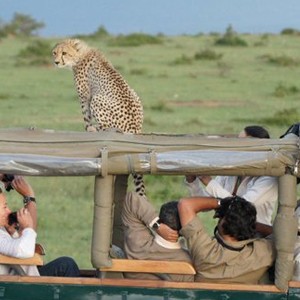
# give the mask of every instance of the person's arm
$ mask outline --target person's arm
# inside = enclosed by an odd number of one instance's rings
[[[242,197],[248,201],[254,204],[258,200],[264,199],[269,200],[271,197],[275,201],[277,200],[278,192],[278,183],[276,178],[275,177],[265,176],[259,176],[261,177],[257,177],[253,185],[249,188],[247,190],[245,194],[240,196]]]
[[[161,223],[159,227],[156,231],[157,233],[165,239],[171,242],[176,242],[178,239],[179,235],[178,231],[172,229],[168,226],[165,224]]]
[[[178,209],[181,223],[182,227],[189,223],[196,216],[198,212],[205,211],[213,209],[217,209],[219,206],[220,200],[210,197],[192,197],[188,198],[184,198],[180,199],[178,206]]]
[[[184,181],[184,183],[187,188],[189,192],[190,196],[204,196],[202,197],[209,196],[209,195],[205,190],[205,189],[201,184],[200,180],[199,180],[198,176],[192,175],[186,175]]]
[[[134,224],[134,223],[138,224],[142,224],[148,226],[153,220],[153,224],[158,218],[157,213],[152,204],[148,201],[146,197],[140,196],[134,192],[129,192],[126,196],[124,203],[122,215],[123,222],[126,226]]]
[[[153,228],[154,223],[158,221],[159,219],[158,215],[153,206],[146,198],[147,197],[142,197],[135,193],[129,192],[126,196],[123,209],[122,215],[122,219],[125,226],[129,226],[132,228],[134,227],[140,230],[147,227],[149,234],[151,234],[148,228]],[[166,225],[161,223],[156,231],[160,235],[164,238],[173,241],[177,241],[178,237],[178,232],[173,230]]]
[[[212,197],[219,198],[224,198],[231,197],[234,185],[233,183],[231,188],[231,180],[235,181],[234,177],[222,176],[218,176],[213,179],[214,178],[208,178],[211,176],[204,176],[204,178],[200,178],[205,186],[205,190],[208,195]]]
[[[273,230],[272,226],[257,222],[256,225],[256,231],[262,235],[264,237],[265,237],[272,234]]]
[[[26,205],[26,209],[24,212],[28,211],[30,215],[32,220],[32,225],[29,219],[24,216],[26,214],[23,214],[21,209],[18,213],[18,220],[20,224],[23,228],[30,227],[34,229],[36,232],[37,228],[37,211],[36,202],[34,201],[29,201]],[[12,182],[12,185],[15,190],[24,197],[29,197],[34,198],[34,192],[32,188],[29,183],[25,180],[23,176],[17,176],[17,174]],[[23,221],[25,222],[23,225]]]
[[[203,176],[198,176],[199,179],[206,187],[212,179],[212,177],[208,175],[201,175]]]
[[[36,236],[37,236],[35,231],[32,228],[28,227],[23,230],[21,234],[18,238],[14,238],[10,236],[8,232],[7,233],[5,229],[0,229],[0,253],[6,255],[18,258],[28,258],[33,256],[35,251]]]

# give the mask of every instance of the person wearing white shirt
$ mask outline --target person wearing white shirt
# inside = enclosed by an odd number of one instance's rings
[[[8,184],[11,189],[15,189],[23,198],[24,207],[23,207],[17,211],[17,219],[18,227],[16,228],[15,224],[9,224],[9,215],[12,213],[7,204],[6,197],[1,188],[0,191],[0,253],[6,255],[18,258],[29,258],[33,256],[35,251],[35,246],[37,235],[36,231],[37,227],[37,207],[33,189],[22,176],[14,176],[11,182],[4,182],[4,174],[0,174],[0,179],[5,185],[7,191]],[[80,275],[79,269],[75,261],[69,257],[60,257],[55,260],[50,262],[43,266],[37,268],[36,266],[14,266],[0,264],[0,275],[8,274],[13,275],[17,274],[20,267],[26,275],[33,276],[53,276],[76,277]]]
[[[255,205],[257,212],[257,221],[267,225],[271,225],[273,215],[278,199],[278,181],[277,177],[265,176],[256,177],[244,176],[216,176],[214,179],[210,176],[205,175],[203,176],[189,176],[191,175],[185,177],[185,182],[190,192],[191,196],[208,196],[216,198],[224,198],[234,196],[236,195],[245,199]],[[246,126],[243,131],[239,134],[239,138],[270,138],[269,133],[262,126]]]

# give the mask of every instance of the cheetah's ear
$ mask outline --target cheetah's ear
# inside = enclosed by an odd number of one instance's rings
[[[72,40],[73,43],[72,43],[73,45],[73,46],[77,52],[83,52],[87,50],[88,48],[87,44],[80,40],[76,39]]]

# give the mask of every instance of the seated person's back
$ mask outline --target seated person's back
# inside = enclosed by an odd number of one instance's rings
[[[259,283],[266,273],[269,267],[273,264],[275,257],[275,253],[272,240],[255,238],[256,214],[255,206],[240,197],[232,197],[224,199],[221,201],[214,198],[203,197],[183,198],[179,203],[179,213],[182,225],[181,234],[186,238],[196,272],[196,281],[234,282],[254,284]],[[198,212],[210,210],[208,209],[217,209],[216,213],[219,221],[215,231],[215,238],[212,239],[206,231],[201,221],[197,216]]]
[[[176,201],[165,203],[161,208],[159,218],[153,207],[146,198],[135,193],[128,193],[124,202],[124,208],[122,214],[122,218],[124,226],[124,249],[128,259],[165,260],[184,261],[191,262],[189,254],[187,250],[182,249],[179,242],[173,239],[164,239],[159,233],[159,229],[155,231],[150,229],[154,224],[161,227],[167,225],[174,230],[178,230],[181,228]],[[148,279],[159,279],[159,277],[153,274],[127,273],[124,275],[129,278]],[[175,281],[193,281],[195,276],[191,275],[169,274],[169,277]]]

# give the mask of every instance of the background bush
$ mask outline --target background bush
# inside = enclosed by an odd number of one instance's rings
[[[279,97],[284,97],[290,95],[298,94],[299,93],[299,89],[298,87],[293,85],[294,86],[287,86],[281,83],[275,88],[274,95],[274,96]]]
[[[283,35],[298,35],[300,34],[299,30],[292,28],[286,28],[282,30],[281,33]]]
[[[300,121],[300,116],[297,108],[289,108],[291,109],[286,109],[280,110],[275,112],[273,116],[264,118],[260,120],[262,122],[268,125],[281,126],[286,126],[287,128],[291,125]]]
[[[14,36],[23,37],[27,37],[35,35],[37,35],[38,30],[43,28],[46,25],[42,22],[39,22],[34,19],[30,16],[25,14],[15,13],[10,23],[4,23],[0,25],[0,37]]]
[[[51,53],[52,48],[48,41],[42,40],[38,39],[40,40],[34,40],[25,48],[21,50],[20,51],[16,57],[17,58],[16,63],[17,66],[46,66],[51,65],[52,61],[52,57],[48,54]]]
[[[152,44],[162,44],[163,42],[162,38],[161,37],[153,36],[148,34],[138,33],[132,33],[134,34],[125,35],[121,35],[111,38],[109,42],[108,43],[109,46],[121,47],[138,46]]]
[[[208,49],[206,49],[196,53],[194,56],[195,60],[220,60],[223,56],[224,55],[220,53],[216,53],[214,50]]]
[[[296,59],[288,55],[284,54],[277,56],[266,54],[267,55],[263,55],[260,57],[268,63],[278,66],[285,67],[291,67],[299,65],[299,60]]]
[[[229,26],[226,30],[225,34],[221,37],[219,38],[215,41],[215,45],[220,46],[233,46],[244,47],[248,46],[247,42],[243,39],[239,37],[235,31],[233,30],[232,26]]]

